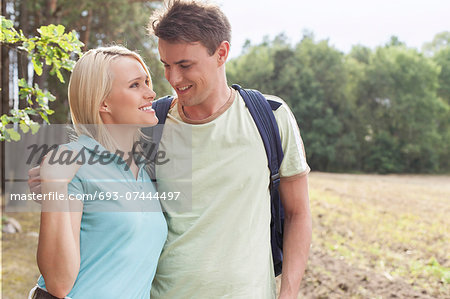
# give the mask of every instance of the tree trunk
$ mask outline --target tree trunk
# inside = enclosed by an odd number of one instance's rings
[[[93,10],[89,8],[88,13],[88,14],[84,23],[85,29],[85,30],[81,32],[80,40],[84,43],[83,52],[87,51],[89,48],[89,41],[91,29],[92,19],[93,14]]]
[[[29,28],[29,17],[27,4],[25,0],[21,0],[19,6],[18,10],[20,14],[19,19],[19,28],[23,31],[24,35],[28,37],[30,33]],[[29,77],[28,68],[29,61],[27,53],[21,51],[17,53],[18,63],[18,73],[19,79],[22,78],[28,82]],[[20,100],[19,98],[19,109],[24,109],[27,105],[26,101]]]
[[[1,102],[0,109],[0,116],[9,112],[9,49],[5,46],[0,46],[0,55],[1,59],[0,74]],[[1,200],[2,211],[4,206],[5,178],[5,163],[4,165],[5,157],[5,146],[4,142],[0,142],[0,151],[1,185],[1,194],[2,202]],[[3,0],[1,4],[1,15],[8,17],[6,10],[6,0]]]

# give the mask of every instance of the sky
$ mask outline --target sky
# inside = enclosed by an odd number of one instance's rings
[[[232,27],[232,37],[231,58],[240,55],[244,42],[249,38],[254,45],[260,43],[266,35],[272,38],[283,32],[288,36],[290,42],[294,44],[300,41],[305,30],[313,32],[316,40],[328,39],[330,44],[343,52],[348,53],[353,45],[359,44],[373,48],[387,43],[392,35],[396,36],[409,47],[420,49],[425,42],[430,42],[436,34],[445,31],[450,31],[450,0],[327,0],[215,0],[228,17]]]

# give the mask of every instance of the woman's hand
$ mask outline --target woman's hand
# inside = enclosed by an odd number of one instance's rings
[[[75,175],[81,166],[81,165],[75,162],[72,157],[76,156],[74,152],[69,150],[66,147],[62,146],[46,155],[41,164],[39,177],[40,181],[40,187],[43,200],[42,201],[42,212],[63,212],[76,211],[73,209],[81,206],[69,200],[67,191],[68,185]]]
[[[51,190],[55,188],[61,189],[72,180],[74,176],[79,169],[81,165],[73,161],[72,157],[76,156],[77,153],[69,150],[66,147],[62,146],[46,154],[42,160],[40,165],[30,169],[28,172],[28,185],[31,193],[44,194],[42,190],[42,180],[45,180],[46,184],[46,188]],[[70,155],[68,163],[67,164],[64,156],[68,157]],[[60,162],[64,160],[64,164]],[[37,203],[41,203],[41,201],[37,201]],[[42,176],[40,175],[42,170]]]
[[[41,194],[40,172],[40,165],[30,169],[28,172],[29,179],[28,180],[28,185],[31,193],[40,194]]]

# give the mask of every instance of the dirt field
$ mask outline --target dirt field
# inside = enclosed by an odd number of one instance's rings
[[[320,173],[310,173],[310,195],[313,218],[313,238],[308,267],[298,298],[450,298],[450,195],[450,176],[356,175]],[[26,298],[29,288],[34,285],[38,275],[35,258],[39,220],[39,213],[29,213],[8,214],[20,221],[24,229],[23,233],[14,235],[2,234],[2,298],[7,299]]]
[[[313,238],[308,269],[306,273],[299,298],[450,298],[450,177],[444,176],[351,175],[320,173],[311,173],[310,178],[310,195],[313,218]]]

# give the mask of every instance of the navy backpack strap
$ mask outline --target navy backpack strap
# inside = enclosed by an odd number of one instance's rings
[[[167,96],[157,100],[152,103],[152,109],[155,110],[157,118],[158,118],[158,125],[164,124],[167,117],[168,112],[170,108],[171,104],[173,100],[173,96]]]
[[[284,210],[280,198],[278,188],[280,180],[279,168],[283,158],[283,152],[281,144],[281,140],[277,123],[273,111],[282,105],[279,102],[267,100],[261,93],[255,90],[242,89],[239,85],[235,84],[231,87],[239,91],[249,111],[253,118],[263,141],[268,161],[268,165],[271,175],[270,180],[271,208],[271,237],[272,255],[274,264],[275,276],[280,275],[282,266],[282,249],[284,222]]]
[[[255,90],[243,89],[235,83],[232,87],[239,91],[254,120],[263,141],[268,159],[268,166],[271,171],[271,182],[270,190],[278,188],[280,178],[278,170],[283,158],[283,154],[278,127],[275,117],[272,110],[276,110],[281,104],[274,101],[268,101],[260,92]]]
[[[152,103],[152,108],[155,112],[158,119],[158,125],[151,127],[144,128],[142,131],[146,136],[150,138],[151,143],[150,146],[144,147],[144,151],[147,150],[148,152],[146,153],[151,162],[148,170],[152,181],[156,182],[156,177],[154,161],[157,153],[163,130],[163,126],[167,117],[167,115],[173,100],[173,96],[167,96],[157,100]],[[144,140],[144,144],[148,144],[148,140]]]
[[[156,144],[156,148],[158,148],[162,136],[163,126],[167,117],[168,112],[170,108],[173,98],[173,96],[167,96],[157,100],[152,103],[152,109],[155,110],[156,116],[158,119],[158,125],[154,127],[153,126],[152,135],[152,143]]]

